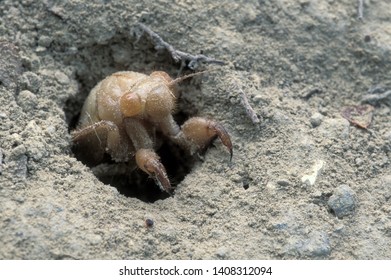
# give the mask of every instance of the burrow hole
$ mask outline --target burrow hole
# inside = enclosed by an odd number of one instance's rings
[[[77,79],[79,83],[79,92],[66,102],[65,112],[70,131],[76,128],[82,106],[91,89],[101,80],[112,73],[126,70],[147,73],[158,70],[166,71],[173,77],[177,76],[179,66],[174,64],[168,54],[157,54],[152,45],[143,38],[135,44],[129,36],[119,35],[104,45],[94,45],[85,49],[81,49],[67,63],[77,68]],[[161,191],[152,178],[140,170],[136,170],[126,175],[106,176],[99,178],[103,183],[116,187],[120,193],[128,197],[134,197],[146,202],[152,202],[169,197],[167,193]],[[171,142],[165,140],[162,145],[157,151],[166,169],[172,185],[175,188],[191,170],[197,159]],[[200,96],[200,85],[195,79],[182,82],[178,90],[182,93],[178,101],[177,110],[174,117],[178,124],[181,124],[191,116],[196,115],[197,110],[192,101],[192,96]],[[105,163],[113,163],[108,155]]]

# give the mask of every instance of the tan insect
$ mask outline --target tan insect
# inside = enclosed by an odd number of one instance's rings
[[[172,141],[193,153],[204,148],[217,136],[228,149],[232,159],[232,144],[229,135],[222,125],[212,120],[199,117],[190,118],[180,128],[172,117],[177,97],[176,84],[184,79],[198,74],[193,74],[176,79],[172,79],[168,74],[162,71],[156,71],[148,75],[135,72],[125,71],[112,74],[97,84],[91,91],[85,102],[81,112],[78,129],[72,131],[72,139],[77,151],[82,154],[85,160],[95,165],[102,161],[105,153],[109,154],[114,162],[125,163],[129,173],[137,166],[146,173],[153,177],[162,190],[172,193],[172,188],[164,167],[161,163],[159,157],[155,151],[161,142],[156,136],[158,130]]]

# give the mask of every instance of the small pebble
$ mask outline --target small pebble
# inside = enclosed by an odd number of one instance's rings
[[[56,71],[55,71],[54,75],[56,79],[60,84],[65,85],[70,83],[69,77],[67,75],[62,72],[58,70]]]
[[[337,188],[336,189],[333,194],[329,199],[328,201],[328,205],[330,208],[338,218],[341,218],[345,216],[349,215],[353,213],[356,207],[356,202],[355,193],[351,188],[346,185],[342,185]]]
[[[358,157],[358,158],[355,159],[355,164],[358,166],[362,165],[363,161],[363,159]]]
[[[310,118],[310,122],[313,127],[316,127],[320,125],[323,119],[323,115],[317,112],[318,113],[314,113]]]
[[[153,227],[154,223],[154,221],[153,220],[148,218],[148,219],[145,220],[146,227],[149,228]]]
[[[51,37],[44,35],[43,35],[39,37],[38,42],[39,46],[45,47],[49,47],[53,40]]]
[[[278,179],[276,183],[280,186],[285,187],[290,185],[290,184],[289,180],[288,180],[284,178],[280,178],[282,179]]]

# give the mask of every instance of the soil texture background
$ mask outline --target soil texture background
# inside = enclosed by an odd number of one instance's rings
[[[382,0],[364,1],[363,16],[359,18],[357,1],[274,0],[270,1],[186,1],[109,1],[1,0],[0,5],[0,259],[391,259],[391,99],[391,2]],[[228,129],[234,145],[232,162],[225,148],[218,139],[201,157],[190,157],[171,144],[166,144],[159,153],[165,154],[176,189],[174,196],[164,196],[151,180],[136,173],[128,177],[100,180],[94,176],[90,168],[74,157],[70,135],[84,100],[90,91],[101,79],[117,71],[128,70],[147,73],[160,69],[175,77],[181,67],[163,50],[156,50],[146,34],[136,34],[134,27],[141,22],[179,50],[194,54],[201,53],[226,62],[225,66],[207,65],[215,70],[185,81],[180,86],[181,98],[178,104],[178,120],[197,115],[216,119]],[[252,122],[243,105],[243,93],[260,121]],[[146,219],[153,220],[153,226],[146,226]]]

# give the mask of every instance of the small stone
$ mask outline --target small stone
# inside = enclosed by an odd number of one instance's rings
[[[358,166],[362,165],[363,161],[363,159],[358,157],[358,158],[355,159],[355,164]]]
[[[284,178],[280,178],[282,179],[278,179],[277,182],[278,185],[284,187],[289,186],[290,184],[289,180],[288,180]]]
[[[314,113],[310,118],[310,122],[313,127],[316,127],[320,125],[323,119],[323,115],[317,112],[318,113]]]
[[[356,207],[356,202],[355,193],[351,188],[346,185],[342,185],[337,188],[336,189],[333,194],[329,199],[328,201],[328,205],[338,218],[341,218],[345,216],[349,215],[353,213]]]
[[[38,46],[35,50],[36,53],[42,53],[46,51],[47,49],[47,48],[42,46]]]
[[[61,84],[65,85],[70,83],[69,77],[65,74],[62,72],[58,70],[54,72],[54,74],[57,81]]]
[[[51,37],[43,35],[44,36],[40,36],[38,40],[38,44],[43,47],[49,47],[52,42],[53,41]]]
[[[334,229],[334,232],[337,233],[342,233],[345,227],[343,224],[337,224]]]
[[[152,219],[148,218],[145,220],[145,224],[147,228],[152,228],[154,225],[154,221]]]
[[[68,52],[70,56],[71,55],[78,53],[78,48],[74,46],[69,47],[67,50],[67,54]]]

